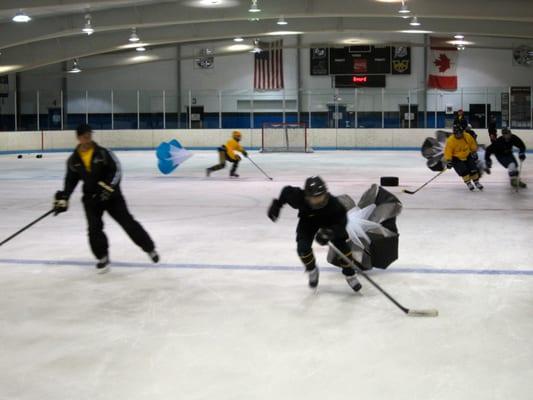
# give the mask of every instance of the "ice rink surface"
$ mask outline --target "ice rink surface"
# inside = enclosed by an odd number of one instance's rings
[[[401,193],[402,188],[414,189],[432,176],[419,152],[322,151],[311,154],[251,154],[252,158],[276,179],[268,182],[247,160],[242,161],[239,180],[229,180],[227,168],[205,179],[204,170],[218,158],[214,152],[198,152],[169,177],[157,172],[154,152],[117,152],[124,169],[122,188],[132,213],[152,235],[163,261],[155,267],[108,216],[105,220],[113,265],[110,273],[96,276],[86,236],[86,226],[78,187],[66,214],[47,218],[0,249],[0,400],[76,399],[297,400],[385,399],[390,400],[471,400],[532,399],[533,388],[533,259],[531,227],[533,220],[532,188],[514,193],[504,170],[496,161],[491,176],[484,176],[485,192],[469,192],[454,172],[448,172],[414,197]],[[404,203],[404,211],[398,220],[401,258],[386,271],[373,271],[370,275],[407,307],[439,309],[439,318],[407,318],[364,280],[360,294],[352,293],[339,270],[326,265],[326,249],[314,246],[322,272],[318,293],[310,290],[295,250],[296,212],[286,206],[276,225],[266,217],[267,206],[285,184],[302,185],[307,176],[321,174],[333,193],[358,197],[381,176],[400,176],[400,187],[391,189]],[[39,158],[0,155],[0,198],[1,240],[49,209],[54,192],[61,189],[67,153],[55,153]],[[533,162],[525,161],[523,178],[533,184]]]

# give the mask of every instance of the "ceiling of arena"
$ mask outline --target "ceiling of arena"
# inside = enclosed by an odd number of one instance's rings
[[[129,45],[128,39],[132,28],[136,27],[143,44],[150,47],[179,43],[226,40],[241,36],[248,42],[274,32],[285,31],[316,34],[337,32],[362,38],[361,42],[375,40],[387,33],[403,44],[420,43],[420,33],[404,32],[411,30],[427,31],[436,36],[452,36],[460,32],[477,47],[512,47],[524,44],[533,46],[533,0],[405,0],[412,16],[417,16],[422,25],[413,29],[409,24],[410,20],[401,18],[398,12],[402,0],[257,0],[261,12],[249,13],[251,0],[101,0],[97,1],[67,0],[1,0],[0,5],[0,73],[20,71],[92,55],[122,51]],[[19,10],[24,12],[33,19],[26,23],[15,23],[11,19]],[[95,32],[89,36],[81,31],[89,12]],[[281,16],[288,20],[288,25],[280,26],[275,24]],[[253,16],[259,21],[250,21]],[[329,44],[326,38],[322,44]]]

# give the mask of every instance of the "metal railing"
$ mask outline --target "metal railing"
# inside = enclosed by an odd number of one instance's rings
[[[453,92],[417,89],[287,89],[275,92],[201,90],[188,90],[178,94],[175,90],[101,90],[10,92],[0,93],[0,130],[10,131],[74,129],[79,123],[88,123],[99,129],[185,129],[260,128],[264,122],[305,122],[309,128],[443,128],[451,126],[456,111],[462,108],[474,128],[486,128],[492,120],[498,127],[507,126],[533,129],[533,108],[531,102],[532,88],[521,88],[524,96],[515,96],[508,88],[466,88]]]

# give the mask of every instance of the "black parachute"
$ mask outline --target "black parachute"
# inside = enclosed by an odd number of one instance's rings
[[[354,259],[366,269],[374,267],[384,269],[391,265],[399,257],[399,234],[396,221],[402,210],[402,204],[396,196],[374,183],[362,196],[357,205],[351,197],[347,195],[339,196],[339,200],[346,207],[348,220],[346,228],[349,237],[349,241]],[[337,266],[342,266],[342,261],[331,248],[328,254],[328,262]]]

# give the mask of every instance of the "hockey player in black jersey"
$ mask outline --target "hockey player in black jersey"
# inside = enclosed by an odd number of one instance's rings
[[[268,211],[268,217],[275,223],[279,217],[280,211],[285,204],[289,204],[293,208],[299,210],[298,216],[299,220],[296,230],[297,252],[308,274],[310,287],[314,288],[318,285],[319,273],[312,248],[312,244],[315,237],[319,244],[325,245],[330,241],[350,259],[352,255],[350,247],[347,242],[348,236],[345,228],[347,221],[346,210],[336,197],[329,193],[323,180],[317,175],[306,180],[304,189],[291,186],[284,187],[278,199],[274,199]],[[359,291],[361,286],[354,269],[347,265],[341,269],[350,287],[355,291]]]
[[[78,127],[77,134],[79,144],[67,161],[67,169],[63,190],[56,193],[54,205],[55,215],[67,211],[68,207],[68,200],[81,179],[83,183],[83,195],[82,199],[88,223],[88,233],[91,250],[97,259],[96,269],[100,273],[108,272],[109,266],[108,241],[103,229],[102,215],[106,210],[111,217],[117,221],[133,241],[147,253],[153,262],[158,262],[159,258],[152,240],[148,234],[129,212],[120,188],[121,174],[121,169],[119,161],[111,151],[99,145],[92,140],[92,130],[89,125],[83,124]]]
[[[522,163],[526,158],[526,147],[523,141],[516,135],[512,134],[511,130],[507,128],[502,128],[502,135],[496,139],[486,148],[485,155],[486,166],[490,169],[492,165],[491,155],[494,154],[501,165],[508,170],[511,186],[516,187],[527,188],[526,184],[520,180],[519,173],[518,163],[513,154],[513,147],[519,148],[519,159]]]

